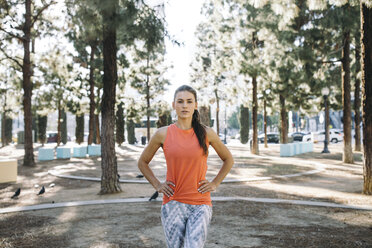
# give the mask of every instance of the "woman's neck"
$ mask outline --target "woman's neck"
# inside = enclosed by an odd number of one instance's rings
[[[181,129],[186,130],[192,128],[192,119],[178,119],[175,124]]]

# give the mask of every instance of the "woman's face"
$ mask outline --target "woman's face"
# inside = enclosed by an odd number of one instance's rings
[[[178,118],[192,118],[192,116],[194,112],[197,108],[197,103],[194,96],[191,92],[185,91],[181,91],[177,93],[173,103],[172,104],[174,110],[175,108]]]

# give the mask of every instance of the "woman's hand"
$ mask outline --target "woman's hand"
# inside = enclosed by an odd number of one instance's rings
[[[208,180],[203,180],[199,182],[199,185],[201,185],[198,189],[199,192],[203,194],[204,193],[215,191],[217,189],[217,185],[213,182],[209,182]]]
[[[164,183],[160,183],[156,189],[159,193],[163,193],[164,194],[168,197],[173,196],[174,192],[174,191],[169,185],[173,186],[174,188],[175,186],[175,184],[174,183],[169,181],[165,181]]]

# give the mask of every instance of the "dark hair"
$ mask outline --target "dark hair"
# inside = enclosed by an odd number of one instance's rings
[[[200,123],[200,116],[198,110],[194,110],[194,112],[192,118],[192,126],[197,137],[200,146],[203,150],[204,154],[207,155],[208,153],[208,149],[206,143],[206,131],[205,126]],[[197,94],[196,90],[191,87],[187,85],[182,85],[175,91],[174,98],[175,99],[178,92],[187,91],[193,94],[195,99],[195,102],[197,102]]]

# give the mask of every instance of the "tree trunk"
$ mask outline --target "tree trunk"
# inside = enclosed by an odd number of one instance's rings
[[[217,105],[216,110],[216,132],[218,136],[219,134],[219,110],[220,112],[219,103],[219,98],[218,93],[216,88],[215,92],[216,102]]]
[[[133,120],[127,120],[127,131],[128,143],[131,144],[135,144],[136,140],[135,135],[135,124]]]
[[[6,146],[5,130],[6,120],[6,118],[5,111],[4,111],[1,117],[2,117],[1,120],[1,137],[2,147]]]
[[[344,46],[342,52],[342,91],[343,99],[342,97],[343,107],[343,122],[344,138],[344,142],[343,163],[353,163],[353,156],[351,142],[351,96],[350,73],[350,32],[345,30],[344,37]]]
[[[79,114],[81,115],[76,114],[76,127],[75,131],[76,143],[81,144],[84,140],[84,114]]]
[[[267,148],[268,148],[267,137],[267,119],[266,104],[266,99],[264,99],[264,135],[265,133],[264,140],[264,147]]]
[[[101,144],[101,139],[100,128],[99,115],[95,115],[95,120],[94,124],[95,123],[96,139],[96,144]]]
[[[239,120],[240,124],[240,140],[242,144],[246,144],[248,142],[249,138],[249,108],[242,105],[240,107],[240,116]]]
[[[47,120],[47,116],[40,116],[39,114],[38,119],[38,128],[39,136],[38,134],[39,140],[43,147],[46,141],[46,134]]]
[[[257,83],[256,76],[254,76],[253,78],[252,76],[253,91],[252,116],[253,133],[252,138],[252,144],[251,153],[254,154],[258,155],[259,154],[258,145],[258,135],[257,116],[257,110],[258,106],[257,97]]]
[[[149,80],[149,76],[146,72],[146,93],[147,111],[146,113],[147,117],[147,141],[149,141],[151,137],[150,136],[150,129],[151,125],[150,120],[150,91]],[[149,56],[147,56],[147,68],[149,68]]]
[[[97,48],[95,44],[91,44],[90,47],[91,47],[90,62],[90,71],[89,78],[90,92],[89,96],[90,102],[89,121],[89,130],[88,141],[88,145],[90,145],[93,143],[93,139],[95,130],[94,131],[95,123],[95,100],[94,89],[95,85],[94,78],[94,56]]]
[[[285,105],[285,99],[283,95],[281,93],[280,95],[280,102],[281,112],[280,110],[281,116],[281,137],[280,135],[281,143],[283,144],[287,144],[288,142],[288,135],[287,118],[287,113]]]
[[[123,107],[124,103],[122,101],[121,103],[117,105],[116,120],[116,142],[120,147],[124,140],[124,111]]]
[[[362,95],[363,107],[362,111],[363,115],[363,157],[364,155],[363,166],[364,170],[363,175],[364,179],[363,192],[365,194],[372,195],[372,69],[371,71],[372,65],[372,8],[368,8],[366,5],[361,3],[361,28],[362,32],[361,36],[362,52]]]
[[[326,96],[324,97],[325,111],[325,141],[326,141],[328,145],[330,141],[329,132],[330,134],[329,126],[330,124],[329,109],[328,96]]]
[[[200,119],[201,123],[205,125],[206,126],[210,126],[210,122],[209,109],[210,111],[209,107],[205,106],[201,106],[199,109],[200,113]]]
[[[358,45],[355,49],[356,62],[355,63],[356,68],[355,71],[355,84],[354,99],[354,103],[355,123],[355,151],[361,151],[361,141],[360,126],[361,122],[360,113],[361,104],[360,93],[360,80],[358,76],[357,75],[359,74],[360,70],[360,49]]]
[[[57,146],[59,146],[61,142],[61,124],[62,112],[60,102],[58,104],[58,113],[57,128]]]
[[[115,111],[114,113],[116,95],[117,73],[117,62],[116,55],[117,51],[116,40],[116,22],[117,16],[116,12],[118,5],[118,0],[114,0],[107,3],[103,10],[102,8],[103,28],[103,63],[104,67],[103,86],[103,93],[101,109],[102,109],[102,133],[101,142],[102,140],[101,149],[102,159],[101,164],[102,170],[100,194],[116,193],[121,191],[120,185],[118,181],[117,160],[115,149],[114,133],[115,127]]]
[[[32,69],[30,57],[31,26],[31,0],[25,0],[25,21],[23,29],[24,34],[23,39],[24,54],[22,70],[23,76],[23,88],[24,94],[23,98],[24,118],[24,133],[25,137],[24,144],[25,153],[23,163],[24,166],[35,166],[33,143],[32,134],[32,115],[31,108],[32,88],[33,86],[31,81]]]
[[[61,111],[61,120],[62,118],[61,127],[61,142],[65,145],[67,142],[67,115],[65,109],[62,108]]]

